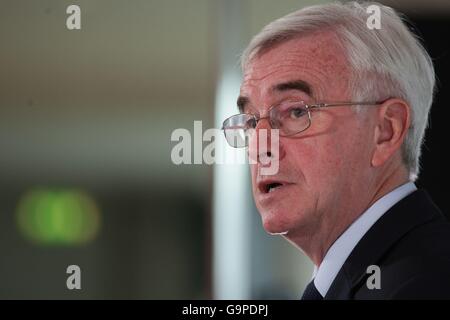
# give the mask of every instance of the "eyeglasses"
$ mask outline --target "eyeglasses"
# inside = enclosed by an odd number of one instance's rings
[[[233,115],[225,120],[222,127],[226,140],[231,147],[238,148],[247,147],[249,143],[249,139],[260,120],[265,118],[269,119],[270,125],[272,129],[279,129],[279,136],[291,136],[307,130],[311,125],[311,111],[317,109],[342,106],[354,106],[358,105],[371,106],[378,106],[384,102],[352,102],[330,103],[325,103],[307,104],[303,101],[287,101],[273,106],[269,108],[267,117],[260,117],[259,114],[251,114],[245,113]]]

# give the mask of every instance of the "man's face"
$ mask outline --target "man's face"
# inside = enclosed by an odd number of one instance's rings
[[[358,115],[352,107],[334,107],[311,112],[312,123],[308,130],[293,136],[279,138],[279,170],[276,175],[263,176],[261,163],[251,165],[252,182],[254,199],[262,218],[265,229],[271,233],[288,233],[287,237],[305,236],[323,227],[330,228],[344,218],[346,208],[351,209],[356,197],[364,187],[364,182],[371,179],[370,162],[373,138],[372,133],[373,124],[370,115],[371,109]],[[350,70],[343,51],[333,33],[318,33],[313,35],[294,39],[278,45],[252,60],[244,71],[244,79],[241,87],[240,100],[245,113],[258,113],[263,117],[267,116],[267,110],[272,106],[286,101],[302,100],[307,103],[322,102],[344,102],[352,100],[349,88]],[[268,120],[263,118],[257,125],[257,129],[271,129]],[[249,147],[250,154],[256,147],[258,138],[252,138]],[[269,183],[277,183],[282,185],[267,191]]]

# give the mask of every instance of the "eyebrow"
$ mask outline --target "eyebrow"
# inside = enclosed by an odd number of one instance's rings
[[[310,85],[306,82],[302,80],[293,80],[295,81],[290,81],[282,83],[276,85],[271,89],[274,91],[279,91],[281,92],[290,90],[294,90],[301,91],[305,93],[311,97],[312,91],[311,85]]]
[[[243,96],[239,96],[237,100],[237,105],[240,113],[244,113],[245,107],[249,102],[249,99],[247,97]]]
[[[292,80],[294,81],[290,81],[277,84],[272,87],[271,90],[272,91],[282,92],[291,90],[295,90],[300,91],[305,93],[309,96],[312,96],[312,89],[310,84],[303,80]],[[249,98],[245,96],[239,96],[237,100],[237,105],[240,112],[243,113],[245,110],[246,105],[249,103]]]

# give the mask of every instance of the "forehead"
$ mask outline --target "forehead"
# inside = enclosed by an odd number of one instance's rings
[[[263,99],[264,96],[271,95],[274,87],[280,83],[301,80],[310,84],[313,97],[321,97],[334,94],[331,91],[338,89],[342,91],[348,87],[349,67],[344,52],[344,50],[337,37],[333,32],[322,32],[292,39],[265,51],[261,55],[257,56],[249,63],[244,71],[244,76],[241,88],[241,96],[245,96],[253,99]]]

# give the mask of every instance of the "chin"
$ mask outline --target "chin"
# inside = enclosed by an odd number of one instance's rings
[[[258,208],[261,216],[262,222],[263,227],[267,233],[275,235],[285,235],[288,233],[295,233],[299,230],[303,230],[306,226],[312,222],[304,212],[295,210],[290,210],[285,208],[285,210],[281,210],[281,208],[271,209]]]
[[[292,226],[289,220],[285,219],[283,219],[282,214],[278,213],[266,213],[262,212],[261,214],[262,218],[262,223],[264,228],[267,233],[274,235],[278,235],[282,234],[284,235],[289,232],[290,228],[292,228]]]

